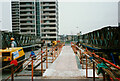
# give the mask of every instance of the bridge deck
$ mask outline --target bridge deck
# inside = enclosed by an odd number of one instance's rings
[[[84,75],[81,75],[84,73],[80,73],[82,72],[78,69],[75,55],[71,47],[69,46],[64,46],[62,50],[60,55],[59,56],[54,62],[46,71],[43,76],[46,77],[51,77],[49,78],[53,77],[56,78],[54,77],[58,77],[61,78],[59,77],[63,78],[61,77],[66,78],[78,78],[76,77],[81,78],[83,78]]]

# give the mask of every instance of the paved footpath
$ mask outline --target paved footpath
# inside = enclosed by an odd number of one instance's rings
[[[59,56],[54,62],[46,71],[43,75],[43,77],[44,77],[48,78],[46,77],[53,78],[51,77],[56,78],[58,78],[56,77],[61,78],[83,78],[83,76],[79,69],[78,69],[75,55],[71,47],[72,46],[64,46],[62,49],[61,54]]]

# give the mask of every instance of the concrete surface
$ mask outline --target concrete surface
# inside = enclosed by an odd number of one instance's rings
[[[62,49],[61,53],[57,59],[55,60],[53,64],[51,64],[51,65],[46,71],[43,75],[43,77],[60,77],[63,78],[61,77],[67,78],[65,77],[72,78],[79,77],[83,78],[85,76],[83,75],[82,75],[81,71],[78,69],[75,55],[71,47],[69,46],[64,46]]]

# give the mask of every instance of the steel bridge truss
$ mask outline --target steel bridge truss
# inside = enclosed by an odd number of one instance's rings
[[[97,30],[96,30],[92,32],[90,32],[81,36],[82,40],[83,40],[82,43],[84,43],[88,44],[92,46],[98,47],[104,49],[120,49],[120,27],[104,27],[104,28]]]
[[[0,31],[0,37],[1,39],[0,40],[1,44],[0,42],[0,47],[3,48],[10,47],[11,40],[10,39],[12,36],[14,38],[17,44],[17,46],[27,46],[36,44],[40,44],[41,40],[41,38],[36,36],[30,35],[25,35],[17,34],[9,32],[6,32]]]

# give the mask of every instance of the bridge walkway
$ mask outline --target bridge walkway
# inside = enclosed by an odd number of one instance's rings
[[[53,64],[51,64],[51,66],[47,69],[43,75],[43,77],[48,78],[61,78],[59,79],[64,78],[62,79],[67,78],[85,78],[84,75],[81,74],[83,74],[82,71],[79,70],[77,65],[76,58],[76,57],[71,47],[72,46],[67,46],[69,45],[65,46],[62,48],[62,49],[61,53],[57,59],[55,60]]]

